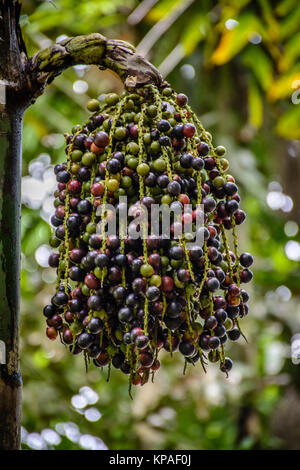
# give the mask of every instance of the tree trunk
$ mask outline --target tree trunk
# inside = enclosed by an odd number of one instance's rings
[[[0,261],[0,338],[4,344],[2,360],[5,364],[0,365],[0,449],[18,449],[20,445],[21,384],[21,377],[19,369],[18,337],[19,333],[20,265],[20,199],[21,165],[21,145],[22,111],[12,108],[1,112],[0,131]]]
[[[0,450],[20,449],[21,380],[19,369],[19,352],[18,348],[19,326],[20,272],[20,218],[21,150],[22,122],[24,108],[24,100],[20,92],[22,85],[22,73],[23,69],[22,58],[25,52],[20,36],[18,23],[20,11],[20,2],[0,0],[1,13],[0,26],[0,339],[1,343],[0,368]]]

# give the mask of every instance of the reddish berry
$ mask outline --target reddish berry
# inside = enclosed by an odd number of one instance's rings
[[[99,282],[97,278],[96,278],[94,274],[90,273],[85,276],[84,282],[89,289],[98,289],[99,287]]]
[[[162,279],[161,290],[164,292],[168,292],[172,291],[174,286],[174,282],[172,278],[169,276],[163,276]]]
[[[179,202],[180,202],[184,205],[189,204],[190,202],[190,198],[185,194],[180,194],[178,197]]]
[[[185,137],[189,138],[193,137],[196,131],[196,129],[194,125],[190,123],[186,123],[188,124],[184,124],[183,129],[183,133]]]
[[[106,147],[109,143],[109,137],[107,133],[102,131],[97,133],[96,133],[94,137],[94,142],[97,147]]]
[[[81,189],[81,183],[79,181],[75,180],[71,180],[68,184],[68,186],[67,187],[70,194],[75,194],[73,195],[80,193]]]
[[[97,197],[102,196],[104,192],[104,185],[101,183],[94,183],[91,187],[90,191],[92,192],[90,193]]]
[[[188,102],[188,98],[185,94],[181,93],[176,96],[176,101],[178,105],[182,107],[186,105]]]
[[[46,333],[47,337],[51,340],[55,340],[57,336],[57,332],[55,328],[54,327],[50,327],[46,329]]]

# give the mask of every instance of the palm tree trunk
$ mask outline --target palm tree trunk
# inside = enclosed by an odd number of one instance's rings
[[[21,58],[24,51],[19,38],[19,28],[18,24],[20,9],[20,4],[14,1],[10,2],[0,0],[1,15],[0,26],[0,338],[1,344],[0,379],[0,450],[20,449],[21,380],[19,369],[19,352],[18,348],[19,328],[20,273],[20,214],[21,154],[22,122],[24,109],[22,97],[19,93],[23,67]]]

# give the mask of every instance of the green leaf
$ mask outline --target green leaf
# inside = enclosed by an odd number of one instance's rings
[[[262,98],[258,87],[254,80],[251,80],[248,90],[248,117],[250,125],[256,129],[260,128],[262,124],[263,118],[263,107]]]
[[[288,139],[300,139],[300,104],[296,105],[291,105],[291,108],[280,117],[277,122],[276,129],[277,133],[282,137]]]
[[[218,45],[211,58],[211,62],[216,65],[222,65],[230,61],[234,57],[247,45],[252,34],[257,33],[262,35],[263,29],[261,22],[256,16],[251,13],[246,13],[237,19],[238,25],[232,30],[225,30]]]
[[[286,99],[287,97],[291,97],[295,90],[296,86],[300,80],[300,64],[298,64],[286,74],[285,74],[280,77],[275,81],[273,83],[269,89],[267,97],[271,101],[275,101],[281,99]]]
[[[205,38],[207,29],[209,25],[207,15],[200,13],[193,18],[192,17],[188,27],[184,30],[181,42],[182,42],[186,55],[190,55],[194,51],[197,46],[199,42]]]
[[[271,85],[273,81],[273,66],[271,60],[263,50],[262,48],[255,46],[249,46],[244,52],[242,56],[242,61],[245,66],[251,69],[253,73],[263,89],[264,90],[268,90]]]
[[[164,18],[164,17],[169,15],[171,10],[175,9],[178,4],[179,8],[182,4],[182,0],[162,0],[158,2],[156,6],[151,9],[148,14],[147,17],[151,22],[155,22],[159,21]]]
[[[298,3],[298,6],[293,9],[289,15],[284,19],[282,20],[280,30],[280,39],[283,40],[291,36],[299,30],[300,18],[300,3]]]
[[[299,32],[294,35],[291,38],[285,45],[284,48],[284,52],[281,59],[279,63],[279,67],[280,71],[285,71],[289,69],[298,59],[300,55],[300,50],[299,46],[300,40],[300,32]]]
[[[288,13],[294,8],[297,3],[297,0],[284,0],[278,5],[277,5],[275,9],[277,15],[278,14],[280,16],[284,16]]]

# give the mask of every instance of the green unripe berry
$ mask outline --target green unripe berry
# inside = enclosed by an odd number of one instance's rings
[[[131,115],[133,113],[129,113],[127,112],[123,114],[122,117],[125,122],[132,122]]]
[[[229,161],[227,159],[223,158],[220,161],[221,165],[223,170],[226,171],[229,167]]]
[[[107,155],[105,152],[104,154],[98,155],[98,159],[99,163],[106,161],[107,161]]]
[[[81,288],[82,292],[83,295],[86,296],[90,296],[90,290],[84,283]]]
[[[110,131],[109,130],[111,126],[111,123],[109,118],[105,120],[102,125],[104,130],[106,131]]]
[[[96,155],[92,152],[88,152],[84,153],[81,160],[83,165],[89,167],[91,167],[95,161],[96,159]]]
[[[151,137],[150,133],[145,133],[143,137],[144,143],[148,145],[151,144]]]
[[[85,192],[89,192],[90,191],[91,183],[88,181],[87,181],[83,183],[83,188]]]
[[[219,156],[223,156],[226,152],[226,148],[225,147],[220,145],[221,146],[217,146],[215,149],[215,153]]]
[[[110,93],[105,97],[105,101],[108,105],[112,106],[117,104],[119,100],[119,96],[115,93]]]
[[[172,197],[168,194],[164,194],[166,195],[162,196],[161,200],[161,204],[163,204],[170,205],[172,202]]]
[[[123,127],[119,127],[115,130],[114,135],[114,137],[118,140],[120,141],[124,139],[126,137],[127,133],[125,128]]]
[[[125,164],[127,167],[128,161],[129,159],[133,157],[132,155],[128,154],[126,154],[125,157]]]
[[[73,163],[71,166],[70,170],[73,175],[79,174],[78,173],[81,167],[78,163]]]
[[[91,222],[89,222],[86,227],[86,231],[90,234],[92,234],[96,232],[96,228],[97,228],[95,223]]]
[[[154,269],[150,264],[146,263],[142,265],[140,269],[141,275],[147,278],[152,276],[154,272]]]
[[[150,285],[153,286],[160,287],[162,282],[161,276],[157,275],[152,275],[150,279]]]
[[[83,153],[83,152],[79,150],[75,150],[73,151],[72,151],[71,155],[71,159],[73,162],[77,162],[81,161],[81,160]]]
[[[126,192],[124,188],[119,188],[114,192],[114,196],[117,200],[118,199],[123,196],[126,196]]]
[[[161,263],[162,267],[166,268],[168,266],[169,262],[169,258],[165,256],[161,256]]]
[[[185,287],[185,284],[178,279],[177,275],[175,275],[174,279],[174,283],[177,288],[182,289]]]
[[[85,232],[82,236],[82,240],[86,243],[90,242],[89,241],[90,235],[88,232]]]
[[[228,266],[226,262],[224,260],[220,263],[219,267],[225,272],[228,270]],[[223,247],[221,247],[221,248],[223,252]]]
[[[81,126],[80,125],[76,125],[74,126],[73,126],[72,130],[72,134],[76,134],[77,133],[81,130]]]
[[[150,191],[152,196],[156,196],[161,195],[162,191],[162,189],[157,186],[156,186],[150,189]]]
[[[177,260],[171,259],[170,263],[173,268],[176,269],[180,268],[182,266],[183,262],[183,260]]]
[[[53,205],[55,208],[59,207],[62,203],[59,198],[56,198],[53,203]]]
[[[134,110],[135,106],[134,101],[131,99],[129,99],[126,103],[125,105],[125,109],[126,111],[130,111]]]
[[[150,172],[150,168],[148,164],[144,163],[142,163],[138,165],[136,169],[137,173],[141,176],[145,176]]]
[[[122,188],[126,188],[126,189],[131,187],[132,185],[132,178],[131,180],[130,176],[122,176],[120,182],[120,184]]]
[[[138,144],[134,142],[129,142],[131,143],[128,143],[126,147],[126,151],[131,154],[136,155],[139,153],[139,146]]]
[[[100,104],[98,100],[96,99],[92,99],[90,100],[89,100],[86,106],[88,111],[93,112],[95,112],[99,110],[100,106]]]
[[[61,240],[54,236],[52,236],[49,241],[49,245],[53,248],[57,248],[60,245],[61,241]]]
[[[222,188],[223,187],[225,183],[225,179],[221,176],[217,176],[213,181],[213,185],[218,189]]]
[[[138,164],[138,159],[134,157],[130,157],[127,162],[127,166],[131,169],[135,170],[137,168]]]
[[[134,122],[135,117],[135,113],[133,112],[129,113],[128,114],[128,122]]]
[[[207,174],[205,170],[202,170],[201,173],[201,183],[204,184],[207,179]]]
[[[94,275],[99,279],[101,279],[102,275],[102,269],[98,266],[96,267],[95,267],[94,271]]]
[[[165,170],[167,166],[166,161],[162,158],[157,158],[153,163],[153,167],[156,171],[160,171],[161,172],[165,171]]]
[[[161,148],[161,147],[158,141],[153,141],[150,146],[150,151],[152,154],[156,154],[160,152]]]
[[[206,131],[205,134],[206,139],[209,139],[207,140],[212,141],[212,136],[210,132]]]
[[[155,117],[157,114],[157,107],[154,105],[150,105],[149,107],[148,105],[146,112],[147,110],[147,114],[151,117]]]
[[[109,179],[107,182],[107,189],[112,192],[115,192],[119,187],[119,181],[115,179]]]
[[[171,88],[169,87],[167,87],[163,89],[162,92],[163,96],[171,96],[173,92]]]
[[[233,327],[233,321],[228,317],[224,323],[223,324],[226,330],[227,331],[232,329]]]

